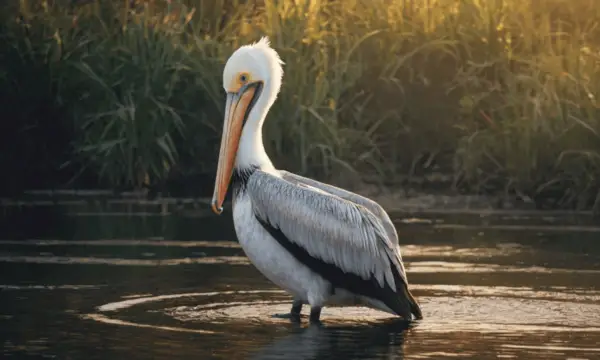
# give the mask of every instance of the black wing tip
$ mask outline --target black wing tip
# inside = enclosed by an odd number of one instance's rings
[[[423,319],[422,311],[420,305],[416,299],[409,290],[406,284],[402,283],[397,291],[396,295],[396,299],[393,310],[397,315],[402,317],[406,320],[410,321],[414,319],[419,320]]]
[[[421,320],[423,317],[421,308],[418,302],[408,288],[408,284],[400,275],[399,269],[395,267],[390,258],[390,264],[392,268],[392,272],[396,286],[395,294],[397,298],[396,305],[393,310],[399,315],[403,317],[407,320],[411,320],[411,315],[415,317],[416,320]]]
[[[417,321],[418,320],[422,320],[423,316],[421,308],[418,302],[410,292],[407,288],[407,292],[409,296],[410,306],[411,312]]]
[[[410,313],[414,316],[416,320],[420,320],[423,319],[422,311],[420,305],[416,299],[412,294],[408,288],[407,284],[402,284],[402,288],[403,296],[406,299]]]

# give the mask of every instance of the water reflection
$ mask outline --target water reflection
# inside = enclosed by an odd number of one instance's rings
[[[410,336],[410,327],[406,321],[392,321],[372,326],[318,326],[314,325],[303,328],[297,328],[290,334],[274,341],[270,344],[251,354],[250,359],[256,360],[287,359],[291,360],[324,359],[404,359],[404,345],[406,337]]]

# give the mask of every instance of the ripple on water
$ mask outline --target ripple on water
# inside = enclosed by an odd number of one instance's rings
[[[598,295],[589,295],[590,302],[539,299],[531,289],[524,288],[521,292],[533,297],[510,297],[516,288],[504,288],[505,292],[493,287],[476,287],[469,296],[456,293],[456,289],[432,286],[440,296],[418,296],[424,310],[424,319],[418,323],[417,328],[422,332],[438,333],[443,332],[518,333],[525,331],[568,332],[600,332],[600,304]],[[121,311],[143,305],[143,312],[162,313],[179,322],[195,328],[204,324],[220,325],[228,327],[242,323],[284,323],[289,321],[283,319],[275,318],[271,315],[289,312],[290,301],[280,290],[267,290],[263,291],[237,291],[175,294],[132,298],[99,306],[98,310],[104,314],[111,313],[111,320],[115,325]],[[326,324],[347,325],[361,325],[378,323],[395,317],[386,313],[362,307],[327,307],[322,314],[322,319]],[[95,320],[106,322],[110,319],[102,314],[105,318]],[[177,299],[185,304],[176,304]],[[477,294],[488,294],[488,296],[477,296]],[[131,321],[131,312],[127,318]],[[152,324],[140,324],[146,327]],[[135,323],[129,322],[129,326]]]
[[[418,324],[419,331],[436,332],[459,331],[470,331],[499,333],[535,330],[554,331],[589,331],[593,329],[600,332],[600,305],[529,299],[508,298],[458,297],[421,297],[420,301],[424,310],[424,320]],[[165,313],[180,321],[189,321],[222,324],[240,322],[286,322],[272,317],[273,314],[289,312],[290,301],[254,301],[252,302],[239,302],[217,303],[193,306],[181,306],[164,309]],[[394,318],[389,314],[362,307],[349,307],[345,308],[327,307],[321,315],[324,322],[347,325],[373,323]]]

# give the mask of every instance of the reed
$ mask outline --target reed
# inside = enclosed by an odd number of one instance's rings
[[[197,1],[22,1],[9,22],[2,86],[18,81],[34,85],[26,70],[34,65],[46,73],[47,90],[41,94],[64,113],[59,125],[73,133],[70,156],[65,164],[83,164],[112,186],[136,186],[161,183],[178,171],[210,174],[214,169],[222,120],[221,71],[225,60],[238,46],[268,35],[286,63],[283,89],[265,125],[266,149],[280,167],[340,184],[350,178],[392,184],[415,181],[424,174],[443,173],[454,179],[447,186],[459,191],[514,194],[556,207],[600,208],[600,124],[597,99],[600,82],[600,10],[593,0],[495,0],[365,1],[359,0]],[[27,57],[31,62],[8,61]]]

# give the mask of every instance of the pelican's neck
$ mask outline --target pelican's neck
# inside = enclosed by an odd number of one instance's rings
[[[262,127],[268,112],[276,98],[277,92],[272,89],[269,82],[265,82],[263,90],[254,106],[250,112],[247,120],[243,128],[237,153],[235,165],[236,169],[241,170],[252,168],[258,168],[262,170],[274,170],[273,165],[264,148],[262,133]]]

